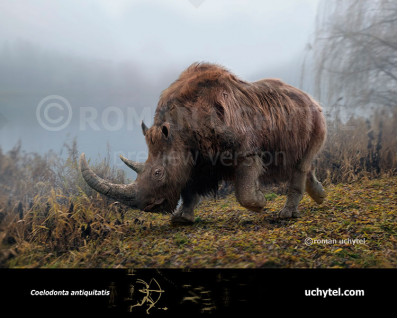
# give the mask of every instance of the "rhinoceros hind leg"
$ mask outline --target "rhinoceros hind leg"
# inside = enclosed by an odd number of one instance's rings
[[[326,196],[326,193],[320,182],[316,178],[314,170],[312,170],[307,174],[306,185],[306,190],[309,195],[317,204],[321,204],[324,200]]]
[[[239,203],[244,207],[252,211],[261,212],[266,203],[264,195],[260,188],[261,188],[261,184],[259,179],[263,172],[263,164],[261,158],[257,156],[252,156],[247,158],[243,161],[239,165],[236,171],[235,182],[235,189],[236,197]]]
[[[287,199],[285,205],[279,214],[279,218],[285,218],[298,217],[299,212],[298,209],[298,205],[302,198],[303,197],[305,181],[306,177],[306,173],[298,169],[293,172],[290,182],[288,190]]]
[[[200,201],[200,196],[197,194],[189,194],[189,192],[183,192],[182,195],[182,203],[175,211],[172,215],[171,220],[172,224],[192,224],[194,221],[194,210],[196,206]]]

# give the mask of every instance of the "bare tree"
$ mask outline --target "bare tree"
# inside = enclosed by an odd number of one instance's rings
[[[339,112],[339,106],[344,106],[344,110],[350,115],[357,114],[371,114],[371,110],[382,108],[388,110],[390,114],[396,114],[397,62],[397,0],[323,0],[319,6],[316,24],[315,40],[309,48],[313,55],[315,74],[315,81],[314,94],[322,102],[329,113],[333,111]]]

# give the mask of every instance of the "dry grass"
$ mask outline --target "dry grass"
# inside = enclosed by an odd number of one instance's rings
[[[78,151],[76,143],[65,145],[68,155],[66,160],[51,152],[43,156],[24,153],[19,145],[6,154],[0,153],[0,266],[7,267],[396,267],[396,118],[374,116],[374,123],[359,119],[349,122],[354,129],[349,130],[329,129],[328,141],[317,162],[318,175],[328,187],[329,198],[323,205],[317,206],[306,197],[300,205],[303,215],[297,220],[279,221],[274,217],[283,204],[284,195],[266,194],[269,204],[267,214],[253,214],[239,206],[232,195],[217,201],[205,200],[197,210],[197,218],[194,226],[176,227],[170,225],[168,216],[148,214],[128,209],[118,203],[105,199],[89,188],[82,179],[77,164]],[[366,238],[366,245],[307,246],[302,242],[306,237],[319,238]],[[126,183],[124,174],[109,167],[109,157],[96,164],[91,163],[98,175],[117,183]]]
[[[392,116],[385,116],[379,113],[375,113],[371,121],[362,118],[352,119],[344,124],[338,121],[334,121],[329,127],[327,140],[324,148],[316,161],[317,167],[317,175],[325,184],[333,184],[343,182],[347,183],[359,180],[364,177],[371,178],[376,178],[386,174],[391,176],[396,175],[397,160],[396,157],[397,134],[396,127],[396,113]]]
[[[286,196],[270,196],[267,212],[262,214],[250,212],[240,206],[232,195],[218,201],[210,200],[204,201],[196,211],[196,223],[191,226],[171,226],[168,216],[140,212],[135,210],[121,211],[113,204],[107,209],[100,209],[91,203],[97,200],[91,200],[84,195],[74,199],[73,213],[68,205],[58,205],[55,200],[61,195],[52,192],[49,212],[43,214],[41,209],[33,207],[22,220],[14,222],[8,232],[7,241],[16,242],[8,247],[9,255],[4,266],[13,267],[190,267],[352,267],[396,267],[396,180],[394,176],[373,180],[363,179],[350,185],[342,184],[328,187],[329,197],[325,203],[318,206],[306,195],[300,206],[302,214],[300,218],[286,221],[277,219],[276,214],[283,205]],[[336,240],[337,243],[305,245],[305,239],[309,238],[323,240]],[[339,243],[341,239],[359,239],[365,242],[355,244]]]

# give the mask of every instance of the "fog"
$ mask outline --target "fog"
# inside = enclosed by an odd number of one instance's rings
[[[256,80],[267,77],[276,77],[296,86],[300,85],[300,72],[306,45],[314,31],[315,18],[318,1],[312,0],[295,1],[233,0],[202,0],[70,1],[8,1],[2,0],[0,4],[0,144],[2,151],[10,150],[20,139],[24,150],[43,153],[51,149],[59,153],[63,144],[77,138],[79,149],[92,158],[105,155],[109,146],[112,163],[120,163],[116,160],[119,153],[138,159],[145,157],[146,147],[139,126],[141,119],[151,126],[159,94],[188,66],[195,61],[207,61],[223,65],[245,80]]]

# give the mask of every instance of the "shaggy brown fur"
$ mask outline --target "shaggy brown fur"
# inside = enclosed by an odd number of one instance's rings
[[[308,152],[314,153],[320,149],[325,138],[326,127],[321,108],[316,102],[303,92],[278,80],[272,79],[267,79],[251,83],[242,81],[225,69],[217,65],[196,63],[192,65],[180,75],[179,79],[162,93],[156,112],[154,126],[151,132],[151,141],[155,143],[149,144],[150,151],[156,152],[155,142],[161,139],[161,125],[166,122],[170,123],[171,130],[178,134],[181,143],[192,151],[197,152],[206,160],[214,161],[216,156],[228,152],[240,156],[247,154],[259,154],[264,153],[269,156],[279,155],[282,162],[278,163],[274,158],[269,165],[270,158],[267,158],[267,173],[263,177],[275,177],[279,180],[289,178],[291,171]],[[312,147],[317,149],[311,152]]]
[[[312,160],[323,145],[326,135],[326,126],[321,107],[309,96],[300,90],[275,79],[266,79],[251,83],[241,80],[224,68],[217,65],[204,63],[195,63],[183,72],[178,79],[162,92],[156,111],[153,127],[143,130],[149,150],[149,156],[144,169],[138,176],[136,183],[138,191],[137,200],[149,203],[164,201],[158,205],[149,205],[149,210],[174,210],[181,194],[184,203],[174,215],[174,221],[193,221],[193,209],[199,200],[199,196],[216,190],[221,179],[234,181],[238,200],[243,206],[256,211],[261,210],[265,203],[261,189],[261,185],[270,181],[289,181],[290,185],[287,203],[281,213],[281,217],[290,217],[297,214],[297,207],[305,187],[310,195],[319,203],[326,196],[311,167]],[[154,170],[161,170],[162,180],[154,181]]]

